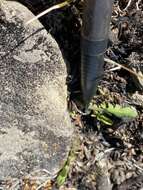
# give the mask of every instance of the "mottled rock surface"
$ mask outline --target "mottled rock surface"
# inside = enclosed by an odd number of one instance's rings
[[[67,110],[65,76],[66,78],[66,67],[63,60],[58,46],[49,33],[48,34],[39,21],[35,21],[29,25],[25,23],[34,16],[25,6],[13,1],[3,1],[0,6],[0,180],[13,179],[21,179],[27,175],[38,180],[42,179],[43,180],[50,176],[55,175],[62,165],[68,153],[73,130]]]

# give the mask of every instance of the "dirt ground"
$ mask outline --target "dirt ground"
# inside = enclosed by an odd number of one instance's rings
[[[98,175],[97,168],[102,165],[106,165],[106,169],[102,172],[101,179],[107,176],[111,183],[111,189],[116,190],[138,190],[143,188],[143,81],[139,78],[124,70],[113,65],[106,63],[105,66],[105,74],[99,85],[97,96],[95,96],[94,100],[96,104],[107,102],[123,105],[130,105],[135,107],[138,112],[138,117],[131,121],[127,120],[120,120],[116,118],[112,118],[115,124],[111,127],[104,125],[95,118],[90,115],[83,115],[77,111],[72,119],[75,126],[75,130],[80,139],[80,146],[77,152],[77,158],[70,170],[69,174],[64,186],[60,189],[68,189],[73,188],[81,190],[104,190],[104,187],[100,188],[100,181],[97,185],[97,179]],[[135,0],[115,0],[113,8],[109,46],[105,56],[139,73],[143,73],[143,1]],[[83,0],[76,0],[68,7],[63,8],[60,10],[54,11],[45,16],[41,20],[48,31],[54,36],[60,47],[67,64],[69,75],[67,81],[69,89],[70,101],[72,101],[76,95],[76,91],[80,89],[78,81],[80,74],[79,70],[80,66],[80,34],[82,22]],[[36,4],[31,6],[31,10],[36,14],[49,7],[60,2],[60,0],[41,1],[39,0]],[[109,190],[107,186],[105,190]],[[29,3],[31,1],[24,1]]]

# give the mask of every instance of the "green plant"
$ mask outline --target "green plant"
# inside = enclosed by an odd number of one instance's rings
[[[92,103],[89,108],[91,111],[92,109],[92,116],[97,118],[98,120],[107,125],[112,125],[113,123],[114,122],[110,119],[112,115],[113,116],[114,116],[121,119],[132,119],[137,117],[138,115],[138,114],[135,108],[130,106],[123,107],[119,105],[118,104],[114,105],[110,103],[103,103],[97,106],[97,105]]]
[[[78,137],[76,137],[73,142],[72,145],[72,146],[67,159],[64,164],[62,168],[59,172],[56,178],[56,182],[58,186],[58,187],[62,186],[65,182],[68,176],[69,171],[73,162],[75,161],[76,157],[76,152],[79,147],[80,141]]]

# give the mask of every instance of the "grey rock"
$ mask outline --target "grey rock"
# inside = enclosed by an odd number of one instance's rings
[[[39,21],[35,21],[29,25],[25,23],[34,16],[29,10],[18,2],[10,1],[2,1],[0,5],[0,180],[13,180],[17,179],[20,181],[23,177],[27,177],[38,180],[42,183],[49,177],[53,176],[57,173],[67,157],[71,142],[73,132],[73,128],[68,114],[66,98],[67,96],[67,91],[65,83],[66,73],[66,67],[59,48],[56,42],[44,28]]]

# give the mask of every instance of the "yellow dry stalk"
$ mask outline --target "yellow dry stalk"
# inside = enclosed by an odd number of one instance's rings
[[[72,1],[73,0],[68,0],[66,1],[65,1],[61,3],[55,5],[47,9],[36,16],[28,21],[27,21],[26,25],[27,23],[27,25],[36,20],[40,18],[46,14],[54,10],[62,8],[69,5]]]

